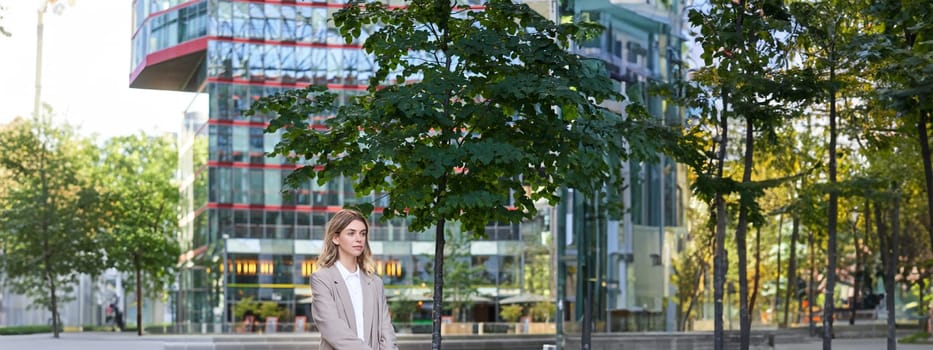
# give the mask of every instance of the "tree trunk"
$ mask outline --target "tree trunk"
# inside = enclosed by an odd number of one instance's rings
[[[689,317],[701,293],[700,288],[695,288],[687,300],[687,308],[683,313],[680,320],[680,324],[678,328],[679,331],[686,331]],[[699,264],[700,267],[692,277],[694,281],[693,286],[700,286],[704,276],[708,270],[708,266],[698,251],[691,257],[691,259],[696,259],[695,263]]]
[[[824,291],[823,330],[823,350],[832,350],[834,303],[835,299],[834,292],[836,276],[837,230],[838,217],[838,193],[835,187],[837,180],[836,140],[837,136],[836,117],[836,90],[831,84],[829,98],[830,109],[829,114],[829,125],[830,129],[829,144],[829,180],[830,188],[829,195],[828,222],[827,262],[826,287]],[[835,66],[830,66],[829,80],[833,85],[836,81],[835,72]],[[834,42],[830,42],[830,62],[835,62]]]
[[[864,234],[866,245],[871,248],[872,228],[872,218],[871,201],[867,192],[865,195],[865,206],[864,210],[865,226],[865,236]],[[874,286],[870,286],[873,294],[874,292]]]
[[[899,191],[895,187],[894,192],[892,217],[891,248],[891,255],[889,271],[884,278],[890,279],[890,286],[891,293],[886,296],[886,303],[889,307],[888,312],[887,343],[889,350],[896,350],[896,330],[894,298],[893,292],[895,288],[895,282],[894,277],[898,270],[899,248],[899,214],[900,210],[899,201]]]
[[[442,338],[441,335],[441,317],[443,297],[443,277],[444,251],[445,239],[444,234],[445,220],[441,219],[436,226],[435,238],[436,242],[434,262],[434,290],[432,316],[433,327],[432,336],[432,350],[440,350]]]
[[[929,143],[929,137],[927,129],[927,125],[929,117],[929,111],[921,110],[919,113],[919,120],[917,125],[921,150],[921,157],[923,162],[925,183],[926,187],[926,193],[928,208],[927,212],[928,218],[928,223],[926,227],[929,235],[931,247],[930,248],[933,253],[933,164],[931,164],[931,151]]]
[[[784,311],[782,327],[788,327],[788,321],[789,307],[791,303],[791,298],[797,296],[796,263],[796,244],[799,234],[799,218],[795,208],[792,212],[792,232],[790,242],[790,255],[788,263],[787,276],[787,288],[785,292]],[[800,299],[798,299],[798,309],[799,309]],[[799,323],[799,310],[797,322]]]
[[[853,296],[850,303],[851,313],[849,321],[850,326],[855,324],[858,307],[857,307],[860,291],[860,276],[859,272],[861,268],[861,248],[857,231],[858,227],[857,221],[852,224],[853,232],[853,238],[855,249],[855,266],[853,286]]]
[[[432,334],[432,350],[440,350],[442,341],[441,330],[441,317],[443,298],[443,288],[444,282],[443,278],[445,235],[445,219],[439,218],[436,226],[435,239],[436,244],[435,251],[434,290],[432,316],[433,329]],[[448,21],[451,14],[450,0],[436,0],[434,4],[435,15],[441,16],[441,20],[438,24],[438,30],[442,37],[440,41],[445,67],[450,70],[452,62],[451,56],[447,55],[449,39]],[[434,208],[438,207],[446,191],[447,175],[446,170],[439,180],[434,197]],[[452,90],[446,90],[446,98],[443,102],[443,112],[444,116],[450,116],[450,101],[453,95]],[[443,142],[449,147],[450,140]]]
[[[892,339],[895,323],[894,308],[895,308],[893,295],[894,291],[894,282],[893,277],[894,265],[893,240],[888,235],[882,207],[880,204],[875,204],[874,209],[877,228],[876,228],[881,248],[883,269],[884,269],[883,281],[885,292],[884,301],[888,313],[887,326],[888,333],[887,342],[887,349],[892,350],[896,348],[896,339]]]
[[[728,260],[725,250],[724,244],[727,225],[727,214],[724,194],[717,191],[714,201],[716,220],[714,263],[714,350],[724,350],[723,299]],[[723,95],[723,108],[720,112],[720,131],[721,139],[717,156],[716,179],[722,180],[724,163],[726,156],[728,140],[728,118],[726,110],[729,102],[729,95],[726,91]]]
[[[750,321],[748,303],[747,246],[746,242],[748,226],[748,207],[744,202],[749,200],[743,192],[740,196],[740,211],[738,219],[736,234],[736,242],[738,253],[739,282],[740,334],[740,350],[748,350],[750,343]],[[749,116],[746,116],[745,154],[743,179],[743,183],[749,183],[751,179],[751,167],[753,163],[753,123]],[[743,32],[745,10],[738,10],[736,14],[736,33],[741,39],[741,46],[747,46],[746,39]],[[746,9],[747,1],[739,0],[736,9]]]
[[[760,226],[756,227],[755,260],[755,267],[754,282],[753,287],[750,294],[749,307],[749,314],[750,316],[754,315],[754,310],[758,293],[760,282],[760,271],[761,251],[760,247],[761,237],[761,230]]]
[[[816,326],[813,319],[814,315],[815,285],[815,272],[816,268],[815,263],[815,258],[816,254],[814,248],[814,233],[810,230],[808,240],[809,247],[808,249],[810,260],[810,274],[809,278],[807,298],[808,312],[807,311],[810,336],[816,336]]]
[[[59,338],[59,324],[60,320],[58,307],[57,290],[55,275],[52,270],[52,263],[51,259],[52,249],[49,245],[50,235],[51,216],[55,214],[49,212],[55,209],[54,204],[49,202],[51,198],[49,189],[45,158],[47,151],[45,129],[45,122],[40,120],[37,107],[34,117],[40,129],[38,131],[40,141],[39,158],[39,170],[41,186],[40,195],[42,218],[41,229],[45,239],[43,241],[43,256],[45,272],[49,285],[50,293],[49,297],[52,316],[52,330],[54,338]]]
[[[777,324],[778,328],[782,328],[780,315],[778,311],[780,306],[778,302],[781,298],[781,285],[780,280],[782,273],[781,257],[783,236],[782,233],[784,219],[784,215],[782,213],[779,217],[777,232],[778,237],[777,242],[778,249],[777,252],[777,285],[775,295],[773,298],[772,303],[773,316],[772,317],[773,323]],[[782,319],[786,321],[786,317]]]
[[[694,307],[695,297],[691,297],[689,301],[688,302],[687,308],[683,315],[681,319],[681,322],[679,327],[678,330],[682,332],[686,331],[686,327],[688,319],[689,319],[689,315],[692,311],[693,305]]]
[[[749,207],[744,203],[754,200],[744,193],[740,193],[740,209],[735,237],[738,258],[739,298],[740,320],[740,349],[747,350],[750,345],[750,327],[751,321],[750,316],[749,297],[747,263],[747,247],[748,217]],[[746,117],[744,164],[742,183],[748,185],[751,181],[751,175],[753,163],[753,144],[754,146],[753,123],[749,117]]]
[[[138,337],[143,335],[142,310],[143,301],[142,296],[142,275],[139,252],[134,255],[134,266],[136,278],[136,306],[137,310],[136,314],[137,332]]]
[[[54,277],[47,266],[46,271],[46,277],[48,281],[50,289],[50,307],[52,315],[52,330],[54,338],[59,338],[60,319],[58,307],[57,288]]]

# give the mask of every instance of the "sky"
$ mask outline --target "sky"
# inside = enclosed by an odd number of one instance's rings
[[[55,122],[67,122],[78,127],[80,134],[87,136],[95,135],[100,140],[144,131],[149,134],[180,131],[184,112],[196,94],[191,93],[136,89],[129,88],[129,77],[131,72],[132,0],[73,0],[74,6],[65,6],[59,15],[50,8],[45,14],[41,100],[52,106]],[[28,117],[32,115],[35,87],[37,9],[42,0],[0,0],[2,8],[0,23],[13,36],[7,37],[0,35],[0,123],[6,123],[18,116]],[[63,5],[70,2],[59,0]]]

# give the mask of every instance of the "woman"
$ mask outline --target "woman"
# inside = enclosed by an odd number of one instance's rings
[[[317,262],[318,270],[311,275],[311,287],[313,295],[312,310],[313,319],[322,337],[320,350],[336,349],[343,350],[397,350],[395,333],[390,319],[382,279],[373,274],[374,266],[368,241],[368,223],[365,217],[357,211],[345,209],[335,214],[327,224],[323,248]]]

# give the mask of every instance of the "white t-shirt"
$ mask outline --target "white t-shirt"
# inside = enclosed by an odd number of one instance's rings
[[[338,260],[335,264],[340,272],[347,285],[350,296],[355,318],[357,335],[359,339],[365,342],[364,336],[363,313],[363,295],[361,283],[361,276],[360,274],[361,268],[357,267],[356,271],[352,273],[347,270]]]

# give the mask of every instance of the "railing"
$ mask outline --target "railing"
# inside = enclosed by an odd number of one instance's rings
[[[448,323],[442,323],[441,328],[442,335],[468,335],[499,334],[555,334],[556,328],[555,323],[537,322],[512,323],[482,322],[452,322]],[[433,330],[433,325],[430,323],[394,323],[397,334],[430,334]]]

